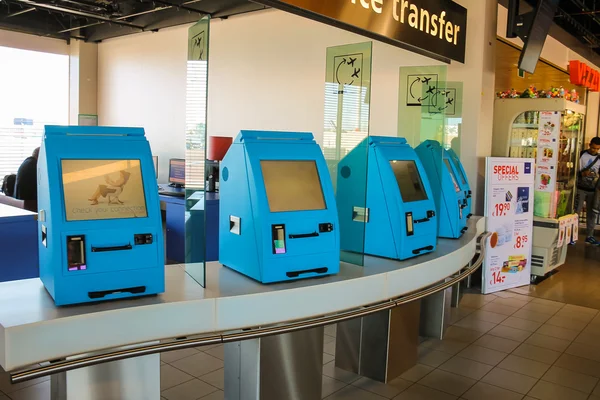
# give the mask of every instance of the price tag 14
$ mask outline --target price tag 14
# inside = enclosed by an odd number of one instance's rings
[[[492,276],[492,280],[490,282],[491,285],[500,284],[504,283],[506,278],[500,271],[496,271],[498,272],[493,272]]]

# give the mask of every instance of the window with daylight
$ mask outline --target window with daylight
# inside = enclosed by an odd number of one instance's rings
[[[23,160],[32,154],[33,150],[40,146],[44,125],[68,125],[69,65],[68,56],[2,47],[0,47],[0,105],[0,181],[8,174],[16,173]]]
[[[208,62],[204,60],[187,60],[187,66],[186,109],[186,149],[185,153],[186,163],[186,187],[200,189],[204,188],[205,181],[204,177],[206,125]]]

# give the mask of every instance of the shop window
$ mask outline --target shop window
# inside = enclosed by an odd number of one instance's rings
[[[16,173],[23,160],[32,154],[33,150],[40,145],[43,132],[45,125],[67,125],[69,108],[68,100],[69,90],[69,63],[68,56],[23,50],[4,47],[0,47],[0,107],[0,181],[5,175]]]

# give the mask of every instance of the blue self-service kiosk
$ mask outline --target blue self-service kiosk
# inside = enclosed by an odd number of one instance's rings
[[[221,162],[220,198],[219,261],[226,266],[263,283],[268,283],[335,274],[339,271],[339,234],[338,217],[332,184],[322,152],[310,133],[251,131],[241,131]]]
[[[404,138],[372,136],[366,139],[341,160],[338,167],[337,192],[337,201],[340,214],[340,228],[343,232],[341,244],[342,251],[363,252],[363,237],[364,239],[364,253],[388,258],[405,259],[433,251],[436,247],[437,233],[437,220],[432,192],[423,167],[414,150]],[[368,183],[365,179],[365,161],[367,161],[367,171]],[[366,185],[366,195],[362,189]]]
[[[463,212],[465,213],[468,220],[472,215],[472,191],[471,191],[466,172],[458,156],[452,148],[446,150],[450,159],[453,163],[459,179],[459,185],[465,194],[466,201],[467,206],[465,207]]]
[[[467,229],[467,213],[464,211],[467,206],[467,201],[465,193],[461,188],[458,181],[456,169],[448,154],[438,142],[433,140],[426,140],[415,149],[424,167],[432,188],[438,216],[438,236],[446,238],[459,238]]]
[[[165,288],[164,267],[164,249],[160,208],[150,147],[141,128],[65,126],[46,126],[38,161],[38,219],[40,278],[57,305],[64,305],[161,293]]]

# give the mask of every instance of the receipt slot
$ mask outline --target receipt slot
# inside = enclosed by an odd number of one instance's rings
[[[39,252],[40,278],[57,306],[162,293],[164,289],[164,258],[162,225],[152,157],[149,144],[141,128],[62,126],[46,126],[38,160]]]
[[[241,131],[229,149],[221,164],[220,202],[219,261],[226,266],[263,283],[268,283],[336,274],[339,270],[339,231],[337,210],[331,181],[322,152],[310,133],[255,131]]]
[[[458,238],[467,230],[468,204],[467,195],[459,183],[458,175],[458,171],[447,152],[437,141],[431,140],[427,140],[420,144],[415,150],[426,172],[432,189],[439,221],[438,230],[438,236],[445,238]]]
[[[365,139],[343,159],[339,162],[338,173],[337,203],[340,214],[340,225],[342,232],[341,245],[342,251],[363,252],[363,236],[365,254],[403,260],[433,251],[436,247],[437,229],[437,215],[432,191],[423,167],[414,150],[404,138],[376,136],[372,136]],[[368,151],[367,174],[368,180],[365,182],[364,162],[366,151]],[[366,210],[364,192],[356,189],[367,183],[366,198]]]

